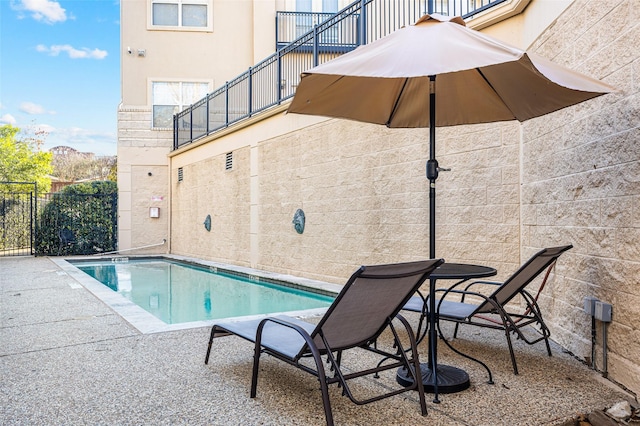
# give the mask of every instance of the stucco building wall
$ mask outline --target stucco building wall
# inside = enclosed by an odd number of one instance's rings
[[[143,107],[121,107],[118,112],[118,219],[119,249],[131,253],[168,253],[168,244],[162,240],[168,240],[169,220],[170,215],[168,186],[169,172],[167,153],[172,145],[171,131],[149,131],[148,127],[151,120],[151,109]],[[149,211],[152,206],[159,208],[159,218],[151,218]],[[142,251],[129,249],[143,247]]]

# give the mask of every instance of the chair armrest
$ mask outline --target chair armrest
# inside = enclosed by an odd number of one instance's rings
[[[436,292],[442,292],[445,294],[441,297],[440,302],[446,298],[448,294],[452,293],[457,294],[468,295],[477,296],[487,301],[488,301],[492,300],[487,296],[481,293],[472,291],[453,289],[455,288],[451,288],[449,289],[437,289]]]
[[[395,319],[398,319],[404,327],[407,334],[409,338],[409,342],[412,349],[412,350],[417,349],[417,345],[416,336],[412,328],[406,318],[399,313],[395,315]]]
[[[470,293],[463,293],[465,292],[469,292],[469,290],[472,286],[477,285],[488,285],[499,286],[503,284],[502,282],[483,280],[476,280],[466,285],[463,292],[461,297],[461,301],[464,302],[464,301],[466,294],[472,294]],[[449,288],[454,290],[457,286],[465,283],[465,281],[462,281]]]
[[[498,310],[502,309],[494,299],[489,298],[488,296],[478,292],[464,290],[460,290],[452,288],[448,289],[440,289],[435,292],[443,292],[444,294],[440,299],[437,306],[436,310],[439,314],[440,308],[442,304],[445,300],[447,296],[452,293],[457,294],[462,294],[462,301],[466,295],[476,296],[482,299],[486,302],[490,304]]]
[[[479,280],[469,283],[465,288],[465,290],[467,290],[473,286],[477,284],[484,285],[490,285],[499,286],[503,284],[503,282],[493,281]]]
[[[428,296],[424,296],[420,290],[416,290],[416,292],[418,295],[422,300],[422,314],[427,314],[427,306]]]
[[[256,338],[261,337],[262,332],[264,327],[267,322],[273,322],[282,326],[287,327],[293,329],[299,333],[303,338],[307,338],[311,339],[310,335],[305,329],[301,327],[297,324],[287,321],[281,318],[273,317],[267,317],[260,322],[257,329],[257,333]]]
[[[502,282],[492,281],[478,280],[470,283],[465,286],[464,291],[466,291],[471,287],[476,284],[491,285],[499,286],[503,284]],[[458,282],[447,288],[442,288],[436,289],[436,291],[440,291],[456,289],[457,287],[466,283],[467,281],[463,280]]]
[[[259,323],[256,333],[255,350],[257,351],[263,346],[261,344],[264,327],[268,322],[273,322],[281,326],[292,329],[298,333],[303,339],[314,357],[320,357],[320,352],[312,337],[310,335],[306,330],[297,324],[292,323],[283,319],[274,317],[267,317]],[[304,349],[304,345],[296,357],[300,357]]]

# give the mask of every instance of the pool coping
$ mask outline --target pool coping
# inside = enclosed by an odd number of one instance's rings
[[[167,324],[131,301],[82,271],[66,260],[77,261],[96,261],[111,258],[152,258],[173,260],[195,265],[219,269],[244,276],[250,276],[270,282],[286,282],[295,288],[312,289],[322,294],[337,295],[343,287],[340,285],[283,274],[189,257],[173,255],[117,255],[113,256],[73,256],[62,258],[50,258],[62,271],[78,283],[78,288],[83,287],[108,306],[134,328],[143,334],[158,333],[203,327],[209,327],[217,322],[226,321],[237,321],[255,319],[278,315],[286,315],[299,318],[318,316],[323,315],[328,308],[321,308],[245,316],[234,317],[197,321],[175,324]]]

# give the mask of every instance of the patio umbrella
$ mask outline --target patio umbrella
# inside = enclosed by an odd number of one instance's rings
[[[413,25],[405,27],[389,35],[302,73],[300,83],[287,112],[317,115],[381,124],[394,128],[429,128],[430,155],[427,164],[427,177],[430,181],[429,242],[431,259],[435,257],[435,184],[440,169],[435,154],[436,143],[435,132],[436,127],[515,120],[522,121],[543,115],[613,91],[612,87],[466,27],[463,18],[433,14],[424,16]],[[431,282],[430,301],[435,301]],[[430,332],[435,333],[432,321]]]
[[[326,116],[387,125],[391,128],[430,128],[430,156],[427,168],[427,176],[434,192],[439,167],[435,157],[435,127],[514,120],[522,121],[552,112],[610,92],[614,89],[599,81],[577,73],[534,54],[526,52],[466,27],[463,18],[433,14],[424,16],[414,25],[408,26],[369,44],[361,46],[349,53],[304,72],[288,112]],[[435,258],[435,218],[433,209],[430,213],[430,257]],[[435,197],[431,197],[431,205],[435,206]]]

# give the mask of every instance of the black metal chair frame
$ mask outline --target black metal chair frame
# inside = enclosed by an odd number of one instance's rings
[[[519,374],[511,337],[511,332],[518,338],[531,345],[541,341],[545,342],[548,356],[552,356],[551,349],[549,342],[550,331],[543,319],[541,310],[538,304],[537,299],[559,256],[564,252],[572,248],[572,245],[558,247],[546,248],[536,253],[511,276],[506,281],[502,282],[480,280],[469,283],[462,291],[456,288],[461,282],[447,289],[439,289],[435,291],[442,294],[437,304],[437,323],[439,335],[453,351],[484,366],[488,372],[491,381],[491,373],[486,364],[454,348],[443,335],[440,325],[440,321],[447,321],[456,323],[453,337],[456,339],[459,325],[464,324],[488,328],[503,330],[507,341],[514,374]],[[527,307],[523,313],[508,312],[507,304],[517,295],[521,295]],[[535,298],[524,288],[529,284],[546,269],[547,272]],[[490,296],[469,289],[477,285],[490,285],[498,287]],[[539,334],[537,338],[530,338],[523,333],[522,329],[532,324]],[[514,281],[525,275],[523,279],[518,286],[505,294],[501,293]],[[483,300],[478,304],[465,304],[466,296],[474,296]],[[445,299],[452,294],[460,295],[460,302],[453,302]],[[466,314],[456,310],[460,308],[466,308]],[[500,319],[486,316],[492,314]]]
[[[427,410],[423,385],[414,372],[420,372],[420,364],[415,336],[409,322],[398,314],[403,305],[428,277],[433,270],[442,263],[441,259],[392,265],[364,266],[354,273],[317,325],[286,316],[269,317],[259,320],[219,323],[212,327],[205,363],[208,364],[213,338],[233,334],[255,343],[250,398],[256,397],[260,355],[265,353],[313,375],[319,380],[327,426],[334,424],[328,389],[328,385],[336,383],[343,388],[342,393],[358,406],[417,389],[422,416],[427,415]],[[381,304],[391,313],[368,325],[372,332],[351,338],[339,328],[348,321],[343,315],[348,312],[353,319],[354,307],[362,299],[358,295],[366,290],[366,280],[387,280],[389,286],[387,295],[372,301],[362,300],[361,305]],[[371,375],[401,367],[407,368],[415,376],[412,385],[361,400],[355,397],[348,383],[351,379]],[[391,362],[347,374],[343,373],[341,365],[343,351],[360,348],[387,358]],[[297,352],[282,350],[274,338],[275,329],[281,333],[289,329],[288,338],[299,341],[301,347]],[[378,348],[377,339],[387,328],[391,331],[394,342],[392,352]],[[398,320],[408,336],[408,349],[403,346],[398,329],[394,324],[394,319]],[[301,359],[311,357],[315,362],[315,368],[300,363]],[[327,375],[322,356],[326,356],[332,375]],[[397,301],[387,302],[388,294],[393,294]],[[364,279],[363,284],[353,288],[358,279]],[[272,335],[265,338],[267,327]],[[393,280],[406,280],[402,285]],[[368,322],[370,316],[363,317]],[[348,308],[342,307],[343,302]],[[355,297],[349,292],[355,292]]]

